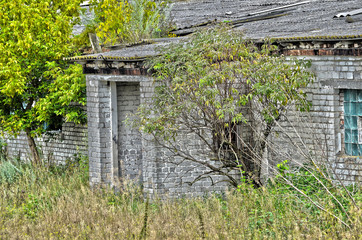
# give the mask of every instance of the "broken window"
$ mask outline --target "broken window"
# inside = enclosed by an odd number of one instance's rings
[[[345,134],[345,154],[353,156],[362,156],[362,90],[344,90],[344,112]]]
[[[217,152],[219,156],[222,160],[235,162],[236,158],[235,154],[238,154],[238,145],[237,141],[238,137],[237,132],[237,124],[235,123],[226,123],[215,126],[215,129],[213,133],[213,141],[215,148],[216,154]]]
[[[55,115],[57,114],[52,114],[51,121],[44,122],[43,125],[44,130],[48,132],[53,132],[57,131],[58,132],[62,130],[62,126],[64,121],[62,116]]]

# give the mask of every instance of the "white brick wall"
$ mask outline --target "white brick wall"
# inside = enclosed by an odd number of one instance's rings
[[[343,92],[344,89],[362,89],[362,57],[338,56],[311,56],[303,57],[301,56],[297,58],[312,59],[312,69],[316,74],[317,79],[315,83],[311,84],[309,89],[305,90],[308,92],[308,99],[312,101],[312,108],[310,113],[302,114],[298,114],[293,111],[289,112],[287,116],[293,123],[297,132],[301,132],[302,139],[306,144],[302,149],[310,152],[315,159],[325,162],[332,172],[338,175],[345,183],[362,182],[362,163],[359,157],[355,156],[347,156],[344,151],[343,101],[344,97]],[[279,150],[283,150],[287,153],[282,157],[293,159],[291,160],[306,159],[298,150],[285,140],[285,135],[274,136],[275,149]],[[270,160],[283,160],[281,156],[277,157],[275,152]],[[291,133],[294,142],[300,142],[300,139]],[[284,129],[291,125],[285,122],[281,124]],[[298,121],[296,116],[303,116]],[[307,122],[303,117],[310,118]],[[289,131],[293,131],[290,127]]]
[[[73,159],[80,154],[87,155],[87,126],[77,125],[73,123],[64,123],[61,131],[55,131],[50,135],[44,134],[43,137],[39,137],[35,139],[38,148],[39,148],[44,160],[47,162],[58,164],[65,164],[66,160],[70,160]],[[30,151],[28,145],[27,138],[25,133],[21,133],[17,138],[9,137],[4,137],[7,144],[7,149],[9,156],[19,158],[24,161],[29,161],[31,157]]]

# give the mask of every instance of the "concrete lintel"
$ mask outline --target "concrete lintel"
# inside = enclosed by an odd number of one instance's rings
[[[324,86],[329,86],[338,89],[362,89],[362,85],[360,81],[352,80],[328,80],[324,81],[321,81],[321,85]]]
[[[94,75],[93,78],[95,78],[100,81],[115,82],[141,82],[150,81],[151,79],[151,77],[147,76],[142,76],[134,75],[136,76],[128,75],[120,75],[116,76],[108,75]]]

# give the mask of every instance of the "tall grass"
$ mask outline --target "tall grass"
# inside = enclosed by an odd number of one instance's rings
[[[21,173],[12,182],[0,182],[0,239],[361,239],[362,210],[361,188],[355,188],[353,194],[357,202],[359,209],[349,202],[344,203],[350,218],[348,228],[326,212],[320,211],[291,189],[284,187],[279,183],[270,184],[264,188],[255,189],[247,183],[242,184],[237,190],[228,192],[223,195],[215,194],[207,197],[195,199],[160,200],[145,201],[140,188],[133,186],[121,193],[116,194],[108,189],[91,189],[87,183],[87,170],[83,160],[83,164],[71,164],[61,167],[44,167],[35,168],[29,165],[21,164]],[[317,196],[319,201],[330,205],[334,209],[332,200],[320,191]],[[343,217],[343,213],[336,208],[336,213]],[[0,168],[8,163],[1,161]]]

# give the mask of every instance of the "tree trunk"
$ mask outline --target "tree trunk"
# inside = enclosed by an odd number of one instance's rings
[[[102,50],[100,45],[99,42],[97,35],[94,33],[88,33],[88,34],[90,41],[93,51],[93,53],[102,53]]]
[[[26,132],[28,144],[31,152],[32,158],[32,163],[35,165],[40,165],[40,159],[39,154],[36,147],[36,144],[33,137],[32,138],[30,129],[26,129],[25,132]]]

